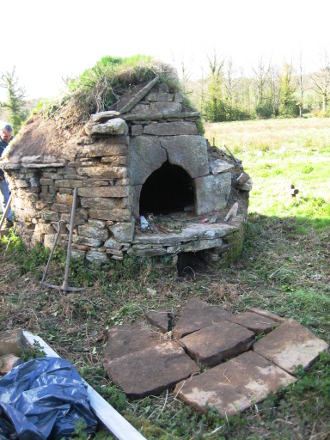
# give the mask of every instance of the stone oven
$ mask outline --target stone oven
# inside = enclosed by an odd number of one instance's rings
[[[29,247],[41,242],[46,247],[52,247],[59,221],[61,226],[60,242],[67,243],[73,188],[78,187],[78,207],[76,213],[72,253],[74,257],[84,257],[91,261],[106,262],[110,258],[120,260],[126,255],[146,256],[169,255],[209,250],[216,256],[231,243],[235,235],[241,237],[241,231],[247,214],[248,192],[251,188],[251,182],[243,170],[240,162],[227,151],[212,147],[199,131],[201,126],[200,114],[187,108],[183,94],[174,92],[156,76],[151,82],[141,84],[128,91],[109,111],[93,114],[84,126],[62,125],[59,116],[45,119],[38,115],[31,118],[10,146],[1,166],[5,171],[12,192],[16,231]],[[149,227],[141,228],[141,215],[147,220]],[[233,206],[231,219],[224,219]]]

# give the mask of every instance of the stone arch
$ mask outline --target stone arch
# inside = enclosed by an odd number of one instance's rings
[[[141,189],[139,200],[139,209],[140,215],[151,214],[167,214],[175,212],[183,211],[189,207],[194,207],[195,190],[194,185],[194,181],[184,168],[166,161],[157,170],[153,171],[145,181]]]

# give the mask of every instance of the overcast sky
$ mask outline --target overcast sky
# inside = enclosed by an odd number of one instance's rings
[[[242,66],[247,73],[257,64],[260,57],[279,65],[285,61],[297,62],[301,51],[306,71],[311,71],[319,67],[321,55],[327,50],[330,55],[330,0],[126,0],[2,0],[0,33],[2,53],[0,59],[0,72],[11,70],[14,65],[20,82],[25,88],[28,98],[50,97],[58,94],[63,86],[62,78],[78,75],[85,69],[94,65],[104,55],[127,56],[139,53],[148,54],[178,67],[183,61],[191,77],[200,77],[202,69],[207,70],[207,56],[215,52],[221,56],[231,57],[237,68]]]

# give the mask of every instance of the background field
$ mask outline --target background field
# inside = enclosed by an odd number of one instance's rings
[[[63,356],[73,362],[87,380],[150,439],[299,439],[322,440],[329,437],[329,398],[330,394],[329,355],[323,354],[306,373],[301,371],[299,381],[241,415],[223,420],[212,409],[204,416],[190,409],[169,393],[132,402],[105,376],[102,365],[105,327],[142,317],[145,310],[163,308],[175,310],[188,299],[194,296],[233,310],[242,310],[251,305],[263,307],[287,317],[295,318],[320,337],[329,341],[329,217],[330,119],[280,119],[276,120],[219,123],[206,125],[206,137],[220,147],[224,142],[242,162],[255,183],[250,200],[250,210],[243,255],[230,267],[218,266],[196,274],[193,280],[179,279],[173,267],[160,266],[149,261],[127,260],[123,265],[111,264],[107,270],[100,271],[77,262],[72,266],[70,280],[71,284],[90,286],[85,292],[62,296],[58,292],[44,290],[38,283],[47,254],[40,248],[28,253],[13,234],[2,239],[0,258],[0,329],[23,327],[39,334]],[[51,280],[58,284],[62,281],[64,262],[63,254],[58,254],[50,274]],[[291,183],[300,191],[296,198],[290,196]]]

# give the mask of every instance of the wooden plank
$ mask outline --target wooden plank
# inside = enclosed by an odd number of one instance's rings
[[[147,440],[142,435],[101,396],[82,378],[87,387],[87,391],[91,406],[99,419],[118,440]],[[36,343],[38,343],[48,358],[49,357],[60,357],[42,338],[27,331],[23,331],[23,334],[28,343],[32,346]]]
[[[119,109],[120,113],[125,113],[129,111],[137,105],[149,92],[158,82],[159,81],[159,77],[157,76],[138,92],[136,94],[133,98],[128,101],[128,103],[121,108]]]

